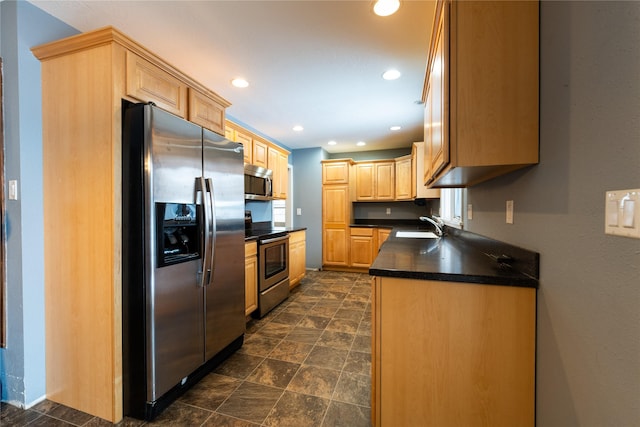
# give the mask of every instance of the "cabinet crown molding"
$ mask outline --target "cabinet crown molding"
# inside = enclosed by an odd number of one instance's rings
[[[102,28],[61,39],[34,47],[31,50],[35,57],[41,61],[45,61],[75,52],[115,43],[136,54],[144,59],[161,68],[165,71],[184,82],[189,86],[195,88],[213,99],[225,108],[229,107],[231,103],[219,95],[181,71],[129,37],[117,29],[112,26],[107,26]]]

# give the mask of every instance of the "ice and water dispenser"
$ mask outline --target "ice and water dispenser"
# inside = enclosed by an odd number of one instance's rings
[[[200,237],[196,204],[170,203],[156,203],[156,216],[157,232],[156,236],[158,266],[161,267],[200,258]]]

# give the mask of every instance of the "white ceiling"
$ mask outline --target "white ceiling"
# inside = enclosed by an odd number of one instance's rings
[[[123,1],[30,0],[34,5],[83,32],[112,25],[231,102],[226,115],[293,149],[321,146],[332,153],[405,147],[423,139],[423,106],[417,103],[421,96],[435,2],[403,0],[399,12],[386,18],[372,14],[372,1]],[[397,81],[385,81],[380,76],[388,68],[396,68],[403,74]],[[247,89],[232,88],[230,80],[240,75],[251,83]],[[304,132],[293,132],[293,125],[303,125]],[[391,132],[389,126],[400,125],[401,131]],[[362,148],[355,146],[356,141],[364,141],[368,144]],[[326,144],[333,139],[339,143],[333,147]]]

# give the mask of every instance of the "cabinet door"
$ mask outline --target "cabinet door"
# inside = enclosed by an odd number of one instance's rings
[[[251,136],[238,130],[234,130],[234,141],[237,142],[242,143],[244,148],[244,163],[251,164],[253,159],[253,140]]]
[[[263,167],[268,169],[268,159],[267,144],[264,142],[257,139],[253,139],[253,145],[252,164]]]
[[[375,163],[375,200],[394,200],[395,196],[395,164],[394,160],[389,162],[381,163]]]
[[[356,200],[363,201],[370,201],[375,200],[375,164],[371,163],[361,163],[356,165]]]
[[[229,140],[230,141],[234,141],[235,143],[234,130],[230,126],[226,125],[225,128],[225,138]]]
[[[278,152],[278,164],[279,184],[280,188],[279,193],[279,199],[286,199],[288,194],[288,155],[282,152]]]
[[[158,67],[127,50],[126,55],[126,94],[129,96],[144,102],[154,102],[158,107],[184,118],[186,118],[187,112],[187,85]]]
[[[323,264],[342,266],[348,266],[348,241],[349,237],[348,233],[349,209],[349,185],[330,185],[323,187],[322,213],[323,223]]]
[[[353,267],[363,267],[368,268],[372,263],[375,256],[374,241],[374,228],[350,228],[350,265]]]
[[[413,198],[440,198],[440,189],[433,189],[427,188],[424,184],[425,181],[424,176],[424,164],[425,166],[424,158],[425,142],[418,142],[413,143],[412,152],[412,162],[413,166],[412,179],[412,194]]]
[[[256,242],[251,242],[249,243],[245,243],[245,315],[248,315],[257,309],[257,246]]]
[[[192,88],[189,88],[189,103],[188,120],[212,131],[222,135],[224,131],[224,123],[225,111],[224,107],[217,102],[206,95]]]
[[[395,195],[397,200],[407,200],[412,198],[412,173],[413,169],[412,164],[412,155],[396,161],[395,166]]]
[[[329,163],[323,163],[322,180],[322,185],[333,184],[348,184],[349,180],[350,162],[346,161],[339,161],[341,162]]]
[[[448,131],[446,127],[446,121],[448,117],[448,113],[445,109],[448,104],[446,98],[448,91],[446,86],[447,80],[445,73],[445,20],[448,14],[447,11],[448,7],[445,5],[442,13],[438,22],[438,29],[436,36],[434,57],[431,66],[431,71],[429,76],[430,100],[431,115],[430,120],[430,160],[428,167],[433,177],[449,163]]]
[[[380,228],[376,230],[378,234],[377,239],[377,250],[379,251],[382,245],[388,238],[391,232],[391,229],[388,229]]]
[[[304,230],[290,233],[289,243],[290,247],[290,289],[300,283],[306,272],[306,262],[305,258],[306,254],[306,234]]]
[[[378,277],[378,284],[373,295],[372,311],[374,311],[373,332],[374,351],[372,355],[375,426],[533,426],[535,418],[535,360],[536,290],[531,288]],[[478,398],[480,390],[483,398]]]
[[[273,171],[273,176],[272,180],[273,184],[273,197],[280,199],[287,199],[288,173],[288,155],[274,147],[270,146],[267,148],[268,158],[268,168]]]
[[[343,266],[345,267],[349,265],[348,252],[348,231],[345,227],[338,228],[334,228],[330,226],[326,226],[323,233],[323,264],[335,266]]]

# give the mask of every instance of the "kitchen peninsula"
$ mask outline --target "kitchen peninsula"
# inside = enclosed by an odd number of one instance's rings
[[[535,370],[536,292],[538,284],[538,254],[464,231],[448,229],[449,235],[442,238],[398,238],[399,228],[394,228],[369,271],[373,277],[372,304],[372,418],[375,426],[406,425],[485,425],[489,426],[534,425],[535,413]]]

